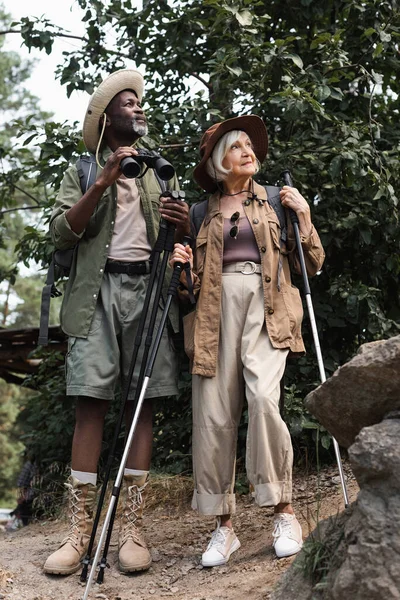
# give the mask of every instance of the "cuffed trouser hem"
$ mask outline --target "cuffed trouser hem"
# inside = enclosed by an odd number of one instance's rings
[[[279,482],[260,484],[256,485],[254,489],[254,497],[256,504],[260,507],[264,507],[275,506],[281,503],[285,503],[290,504],[292,499],[292,481],[283,481]]]
[[[219,515],[234,514],[236,510],[235,494],[200,494],[194,489],[192,500],[192,508],[203,515],[211,515],[215,516]]]

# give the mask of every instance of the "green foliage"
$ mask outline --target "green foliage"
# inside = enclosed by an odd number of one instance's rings
[[[303,395],[296,385],[292,384],[293,385],[285,387],[285,395],[282,415],[289,429],[291,435],[296,456],[297,462],[306,466],[308,460],[315,464],[317,457],[316,447],[321,444],[322,448],[318,455],[320,461],[328,460],[330,455],[327,451],[331,448],[332,442],[332,438],[325,428],[305,409]]]
[[[87,89],[87,70],[96,49],[96,73],[91,82],[96,85],[102,72],[119,68],[129,59],[146,66],[148,111],[152,137],[157,141],[162,139],[165,152],[177,167],[182,182],[188,184],[189,201],[202,196],[190,182],[192,168],[197,161],[197,146],[202,130],[211,121],[245,112],[258,113],[267,123],[270,140],[270,158],[262,179],[274,182],[283,168],[290,167],[296,183],[310,201],[315,223],[322,237],[327,256],[322,275],[313,282],[313,295],[317,298],[316,313],[323,340],[328,339],[333,352],[327,359],[333,368],[351,356],[359,342],[397,333],[399,314],[397,298],[400,267],[398,248],[397,198],[393,183],[398,176],[398,73],[397,48],[400,21],[396,3],[371,1],[361,4],[331,0],[323,10],[315,3],[268,3],[268,12],[263,2],[226,4],[210,0],[194,3],[187,1],[177,2],[172,6],[149,0],[140,13],[119,2],[99,3],[82,0],[78,3],[84,11],[87,33],[81,48],[68,53],[58,75],[74,89]],[[55,171],[61,172],[62,164],[56,159],[70,160],[75,142],[69,137],[64,152],[61,129],[59,143],[49,131],[49,140],[41,144],[42,157],[52,157],[55,162],[52,174],[42,164],[38,165],[40,174],[56,182]],[[23,34],[26,45],[48,50],[48,40],[41,40],[40,28],[52,36],[58,33],[44,20],[37,20],[28,27],[24,19]],[[104,23],[111,25],[116,36],[118,51],[109,51],[104,44]]]
[[[54,462],[64,461],[66,456],[69,456],[73,429],[73,406],[71,400],[65,397],[65,389],[63,357],[59,352],[50,353],[44,352],[36,352],[34,356],[43,359],[39,365],[37,373],[27,378],[26,385],[41,392],[32,395],[29,401],[20,413],[18,421],[21,432],[21,439],[34,455],[39,465],[47,466]]]
[[[74,425],[75,399],[65,396],[64,357],[60,352],[50,352],[39,348],[32,356],[37,359],[42,358],[37,372],[26,379],[25,384],[35,390],[30,396],[19,413],[16,425],[16,433],[35,458],[39,476],[37,484],[38,497],[35,501],[38,509],[50,513],[56,509],[63,495],[65,478],[70,466],[70,458]],[[105,431],[99,467],[100,478],[104,476],[120,404],[120,398],[116,398],[116,402],[112,403],[105,420],[104,431]],[[124,431],[122,430],[117,445],[115,460],[112,466],[112,474],[114,477],[118,468],[124,444]]]
[[[35,151],[16,143],[19,127],[16,118],[33,123],[43,122],[49,115],[40,111],[38,107],[38,100],[26,89],[25,82],[31,75],[33,61],[22,61],[17,53],[3,51],[4,37],[0,37],[0,100],[2,127],[0,133],[0,280],[1,285],[0,323],[1,327],[17,324],[26,327],[37,325],[40,292],[37,279],[19,278],[18,260],[15,251],[17,243],[24,235],[25,226],[34,222],[35,211],[40,205],[40,195],[34,181],[30,179],[30,170],[26,165],[33,164]],[[18,473],[21,466],[23,445],[20,440],[19,431],[16,425],[19,413],[29,401],[30,391],[0,382],[1,397],[0,406],[0,459],[2,467],[0,478],[0,498],[2,503],[7,501],[14,509],[16,501],[15,489]],[[7,28],[10,18],[0,6],[0,21],[3,30]]]
[[[192,172],[198,158],[198,146],[202,131],[213,122],[239,114],[256,113],[267,123],[270,144],[269,157],[260,174],[260,182],[276,183],[283,169],[290,168],[295,183],[310,203],[312,218],[322,238],[327,257],[322,271],[311,283],[313,303],[327,376],[354,355],[360,343],[398,334],[400,316],[400,267],[397,181],[400,177],[399,154],[400,124],[399,115],[400,79],[398,54],[400,19],[397,1],[329,0],[323,4],[310,0],[279,2],[237,0],[233,3],[214,0],[145,1],[139,13],[128,2],[79,0],[87,30],[81,46],[66,53],[57,74],[69,95],[74,89],[90,92],[106,73],[133,64],[146,68],[146,108],[154,142],[175,167],[190,203],[205,196],[192,182]],[[17,200],[15,187],[22,178],[44,208],[44,221],[48,219],[55,193],[66,164],[83,150],[78,131],[67,124],[39,124],[37,119],[25,118],[18,119],[19,147],[6,146],[7,169],[0,180],[0,200],[5,207]],[[328,448],[329,437],[303,410],[302,400],[320,381],[307,311],[303,327],[307,356],[288,364],[286,416],[298,453],[315,438]],[[190,439],[188,394],[186,388],[178,400],[161,407],[156,417],[156,464],[187,469]],[[54,36],[66,35],[45,20],[25,17],[20,24],[25,45],[51,52]],[[20,259],[27,261],[31,255],[45,263],[51,247],[44,233],[28,229],[18,248]],[[116,45],[108,49],[105,31],[111,27]],[[239,440],[243,450],[245,416]]]
[[[22,463],[22,458],[23,444],[17,440],[14,429],[14,424],[18,414],[19,403],[24,401],[26,394],[24,390],[21,391],[18,387],[5,384],[5,381],[0,381],[0,462],[2,466],[0,473],[0,504],[5,504],[15,508],[16,502],[16,496],[15,492],[18,473]]]
[[[178,351],[179,362],[181,366],[180,381],[179,385],[180,391],[178,400],[171,398],[161,398],[155,402],[153,432],[154,430],[153,463],[153,468],[158,471],[176,474],[191,471],[191,439],[192,427],[191,404],[191,377],[188,371],[188,361],[185,356],[183,350]]]

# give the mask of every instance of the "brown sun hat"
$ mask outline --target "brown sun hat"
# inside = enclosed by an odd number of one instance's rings
[[[100,136],[99,127],[99,119],[113,98],[119,93],[125,90],[131,90],[135,92],[140,102],[142,101],[144,89],[144,81],[143,77],[139,71],[131,69],[121,69],[110,74],[99,86],[93,94],[90,99],[85,115],[82,134],[85,145],[88,151],[94,154],[96,151]]]
[[[206,191],[211,193],[217,190],[217,184],[208,174],[206,168],[206,163],[212,152],[216,144],[223,135],[232,130],[240,130],[246,132],[253,144],[254,152],[261,164],[267,155],[268,145],[268,137],[265,125],[261,118],[256,115],[246,115],[229,119],[215,124],[208,128],[202,137],[200,144],[200,152],[201,160],[199,164],[195,167],[193,175],[196,182]]]

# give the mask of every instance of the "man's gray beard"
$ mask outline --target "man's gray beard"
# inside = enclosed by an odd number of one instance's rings
[[[148,127],[145,123],[145,125],[138,124],[136,120],[134,119],[132,122],[132,128],[135,133],[141,137],[146,136],[148,133]]]

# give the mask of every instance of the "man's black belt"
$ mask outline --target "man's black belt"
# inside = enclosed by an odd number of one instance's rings
[[[121,273],[129,275],[148,274],[151,270],[151,262],[149,261],[128,262],[111,260],[107,260],[105,267],[105,272],[116,273]]]

